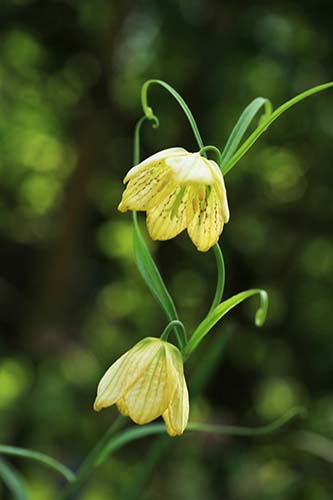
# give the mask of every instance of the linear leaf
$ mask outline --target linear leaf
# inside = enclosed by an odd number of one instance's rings
[[[37,461],[55,470],[66,478],[70,482],[74,480],[75,476],[73,472],[63,464],[51,457],[45,454],[32,450],[24,448],[10,446],[4,445],[0,445],[0,454],[4,454],[8,455],[17,456]]]
[[[272,110],[271,109],[270,100],[260,97],[255,99],[245,108],[236,124],[233,129],[229,137],[222,153],[221,164],[223,166],[229,161],[232,156],[236,151],[243,137],[251,123],[253,119],[260,109],[264,106],[268,107],[268,111]]]
[[[329,82],[312,88],[296,96],[285,103],[279,107],[265,120],[260,124],[257,128],[248,138],[237,151],[228,162],[223,165],[222,172],[224,176],[233,167],[246,153],[259,138],[266,130],[279,116],[292,107],[296,104],[300,102],[310,96],[327,89],[333,87],[333,82]]]
[[[0,476],[5,484],[12,494],[14,500],[29,500],[27,495],[25,486],[22,480],[15,470],[4,461],[0,459]]]
[[[189,423],[186,429],[185,433],[191,431],[226,435],[243,436],[256,436],[268,434],[278,429],[296,416],[304,416],[306,410],[302,407],[294,407],[270,424],[260,427],[244,427],[224,425],[214,425],[199,423]],[[104,453],[100,455],[96,465],[100,465],[114,452],[130,442],[147,436],[166,433],[165,423],[156,423],[142,426],[134,426],[127,429],[111,439],[107,447],[104,448]]]
[[[198,326],[192,335],[183,351],[183,358],[187,359],[192,352],[218,321],[233,308],[248,298],[259,293],[260,299],[260,306],[256,313],[255,322],[257,326],[262,326],[266,317],[268,306],[268,297],[266,292],[261,289],[252,289],[239,293],[224,301],[213,310]]]
[[[169,321],[178,320],[178,314],[174,303],[170,294],[167,289],[165,284],[141,234],[138,224],[136,212],[133,212],[134,242],[134,253],[137,266],[140,273],[145,282],[155,298],[159,303],[164,311]],[[185,339],[183,330],[178,324],[174,327],[181,349],[185,344]]]

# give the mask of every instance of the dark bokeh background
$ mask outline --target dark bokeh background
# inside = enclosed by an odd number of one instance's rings
[[[117,415],[113,409],[94,415],[92,408],[97,382],[108,366],[144,335],[158,336],[165,325],[164,315],[142,282],[133,261],[131,218],[116,211],[122,190],[122,178],[132,163],[132,129],[140,114],[140,87],[147,78],[164,78],[183,95],[197,118],[205,143],[222,147],[242,109],[256,96],[270,97],[274,107],[305,89],[332,79],[332,5],[328,2],[222,2],[211,0],[148,2],[100,0],[64,1],[2,0],[0,10],[0,323],[0,442],[39,449],[75,468]],[[270,292],[271,304],[267,323],[260,331],[253,326],[255,299],[233,311],[202,345],[205,351],[223,332],[223,325],[233,331],[228,347],[201,396],[192,401],[192,420],[257,426],[270,421],[294,405],[306,405],[309,416],[268,437],[251,439],[189,434],[173,440],[164,458],[159,461],[145,487],[142,499],[228,500],[331,500],[332,488],[333,435],[333,341],[331,323],[333,282],[332,187],[333,92],[328,91],[309,99],[283,116],[226,178],[231,217],[221,240],[226,262],[226,296],[259,285]],[[149,243],[189,331],[204,315],[215,291],[214,253],[198,254],[185,234],[168,243]],[[80,497],[84,500],[120,499],[155,440],[146,439],[121,450],[95,474]],[[158,130],[144,127],[142,153],[147,156],[165,147],[178,146],[197,150],[191,131],[176,102],[163,89],[151,88],[150,100],[162,123]],[[26,479],[32,500],[53,500],[58,477],[38,464],[13,460]],[[199,351],[186,371],[189,381],[195,374]],[[8,495],[0,489],[1,499]]]

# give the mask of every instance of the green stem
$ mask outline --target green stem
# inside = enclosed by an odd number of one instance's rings
[[[154,84],[161,86],[169,92],[177,101],[184,112],[189,122],[199,147],[201,150],[204,146],[203,141],[197,125],[193,115],[190,109],[184,100],[176,90],[164,81],[156,79],[150,79],[145,82],[142,87],[141,94],[141,100],[144,113],[146,117],[150,120],[156,120],[153,110],[148,104],[148,90],[151,85]]]
[[[112,436],[123,427],[126,421],[126,418],[120,415],[119,415],[101,439],[95,446],[86,458],[82,464],[78,471],[75,479],[63,492],[59,498],[62,500],[70,500],[72,496],[78,489],[87,478],[96,464],[99,463],[100,458],[104,453],[104,451],[108,444]]]
[[[159,125],[159,121],[157,117],[155,116],[149,119],[147,116],[142,116],[138,121],[136,124],[134,131],[133,152],[133,165],[137,165],[140,161],[140,136],[141,128],[143,124],[146,120],[151,120],[155,123],[153,123],[153,128],[157,128]]]
[[[183,333],[184,343],[183,345],[185,345],[187,341],[187,337],[185,328],[183,323],[179,320],[172,320],[166,327],[160,337],[161,340],[167,341],[171,330],[174,330],[177,337],[178,343],[179,341],[177,334],[177,330],[174,328],[176,324],[178,326],[182,329]],[[182,347],[181,345],[180,348]]]
[[[223,256],[222,251],[218,243],[214,245],[213,250],[215,255],[217,268],[217,275],[218,273],[216,289],[214,298],[208,313],[209,314],[214,310],[216,306],[220,304],[223,296],[225,284],[225,268]]]
[[[218,166],[221,167],[222,155],[221,151],[217,147],[212,145],[210,145],[202,147],[199,152],[201,156],[202,155],[207,156],[204,154],[208,151],[212,151],[216,155],[217,161]]]

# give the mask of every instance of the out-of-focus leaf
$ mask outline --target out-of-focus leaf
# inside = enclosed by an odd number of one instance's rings
[[[17,456],[37,461],[55,470],[65,477],[69,483],[75,479],[75,474],[68,468],[58,461],[51,457],[45,454],[32,450],[24,448],[10,446],[4,445],[0,445],[0,454],[4,454],[8,455]]]
[[[190,431],[217,434],[239,436],[256,436],[268,434],[278,429],[296,416],[304,416],[306,412],[303,407],[294,407],[270,424],[264,426],[251,428],[247,427],[218,425],[214,425],[201,423],[189,423],[186,429],[185,433]],[[113,437],[104,449],[102,454],[100,454],[96,465],[100,465],[114,452],[128,443],[135,440],[151,435],[166,433],[165,423],[156,423],[138,427],[139,426],[132,427]]]
[[[14,500],[29,500],[26,492],[26,488],[22,480],[14,469],[1,459],[0,462],[0,476],[10,491]]]

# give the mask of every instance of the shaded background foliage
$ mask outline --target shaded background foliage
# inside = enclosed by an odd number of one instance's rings
[[[117,213],[124,174],[132,163],[132,129],[141,113],[139,95],[141,84],[150,77],[165,79],[183,95],[197,119],[205,142],[222,147],[241,110],[258,94],[271,99],[274,106],[309,87],[332,79],[332,6],[325,2],[222,2],[211,0],[147,2],[100,0],[64,1],[2,0],[0,22],[0,303],[1,307],[0,368],[0,442],[47,451],[75,468],[116,415],[113,409],[93,415],[92,407],[97,381],[112,361],[144,335],[159,336],[166,320],[139,277],[133,261],[131,216]],[[270,421],[292,406],[303,403],[308,409],[308,417],[267,438],[235,439],[189,434],[174,440],[147,482],[142,498],[227,499],[233,500],[330,499],[332,489],[331,464],[316,455],[333,456],[330,442],[307,441],[300,428],[333,438],[332,344],[330,316],[333,290],[332,183],[333,94],[329,91],[306,101],[281,118],[226,178],[232,220],[225,229],[221,240],[226,262],[226,295],[254,286],[266,287],[272,302],[267,323],[260,331],[252,325],[254,303],[245,304],[216,327],[202,348],[208,348],[224,330],[224,326],[232,330],[230,342],[203,394],[192,403],[192,420],[221,423],[258,424]],[[185,234],[168,243],[148,242],[190,331],[207,311],[215,286],[214,255],[197,253]],[[197,147],[182,112],[164,89],[153,88],[149,97],[161,124],[159,130],[144,126],[142,152],[145,157],[163,148],[178,145],[194,151]],[[121,451],[96,473],[80,497],[86,500],[120,499],[154,440],[145,439]],[[58,478],[34,464],[13,461],[24,473],[32,499],[50,500]],[[201,350],[188,365],[187,378],[194,377]]]

